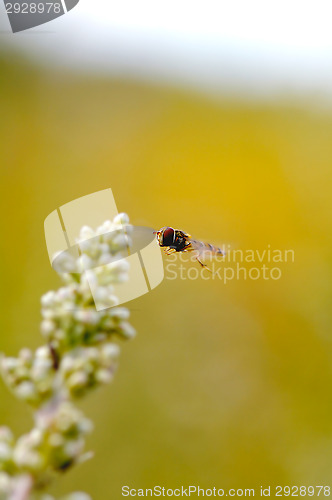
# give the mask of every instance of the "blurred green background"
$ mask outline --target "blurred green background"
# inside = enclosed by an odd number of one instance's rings
[[[165,280],[156,290],[128,304],[132,312],[131,321],[138,333],[136,339],[122,346],[120,365],[114,383],[87,398],[81,406],[96,425],[88,444],[96,452],[95,458],[62,477],[50,491],[58,495],[74,490],[87,490],[96,500],[121,498],[121,485],[138,487],[197,485],[202,487],[249,488],[264,486],[329,484],[332,466],[331,217],[332,110],[284,99],[268,103],[231,99],[218,99],[176,89],[41,69],[9,52],[0,54],[0,75],[2,204],[0,350],[13,355],[23,346],[37,347],[41,342],[39,302],[41,294],[60,286],[60,280],[50,266],[45,245],[43,222],[47,215],[61,204],[111,186],[120,211],[126,211],[134,224],[158,228],[169,224],[215,244],[230,243],[235,247],[263,249],[267,246],[295,250],[295,263],[282,266],[283,276],[279,281],[232,281],[226,286],[218,280]],[[17,434],[32,428],[32,413],[0,384],[1,424],[9,424]]]

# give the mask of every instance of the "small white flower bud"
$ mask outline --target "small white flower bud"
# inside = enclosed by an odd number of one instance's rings
[[[117,317],[117,318],[125,320],[129,318],[130,314],[129,310],[127,308],[123,307],[116,307],[109,310],[108,313],[110,317]]]
[[[60,274],[64,273],[68,273],[75,272],[76,268],[76,261],[73,255],[72,255],[67,251],[62,251],[58,252],[53,256],[52,263],[53,268]]]
[[[88,376],[82,371],[78,371],[80,372],[73,373],[68,379],[67,383],[70,390],[73,390],[82,388],[86,386],[88,382]]]
[[[6,462],[10,460],[12,456],[12,450],[10,446],[6,443],[2,442],[0,442],[0,463],[2,462]]]
[[[53,312],[53,309],[45,308],[43,308],[41,312],[44,319],[51,319],[55,318],[56,314],[54,310]]]
[[[70,372],[74,369],[75,363],[75,359],[69,354],[62,359],[60,366],[60,370],[65,374]]]
[[[114,230],[114,223],[109,220],[108,220],[104,222],[102,226],[103,226],[103,228],[107,231],[112,231],[113,228]]]
[[[60,447],[64,445],[65,441],[64,437],[59,433],[54,433],[50,435],[48,441],[50,446],[55,448]]]
[[[115,359],[119,356],[120,350],[119,346],[117,344],[109,343],[102,346],[102,356],[107,360],[111,360]]]
[[[29,445],[33,447],[38,446],[42,443],[43,437],[44,436],[43,431],[37,428],[35,428],[28,434],[27,438],[29,443]]]
[[[75,311],[74,315],[77,321],[79,321],[83,323],[91,325],[95,325],[99,322],[100,318],[100,317],[97,311],[94,311],[90,309],[91,310],[81,310]]]
[[[57,425],[60,432],[64,432],[65,433],[69,431],[73,424],[73,419],[72,410],[69,410],[65,412],[61,411],[63,412],[57,417]]]
[[[66,332],[62,329],[58,328],[55,332],[56,340],[59,341],[63,340],[66,336]],[[57,346],[60,344],[58,343],[56,344],[54,344],[54,348],[57,349]]]
[[[116,233],[115,230],[115,226],[111,226],[113,227],[111,228],[100,237],[102,237],[102,241],[108,245],[108,251],[110,251],[110,247],[112,244],[113,239]]]
[[[49,319],[44,319],[41,323],[41,332],[44,337],[47,338],[54,332],[55,328],[55,323]]]
[[[28,364],[31,360],[32,362],[33,355],[31,350],[26,348],[22,348],[19,353],[19,357],[23,362],[27,362]]]
[[[55,298],[55,292],[53,291],[49,291],[41,297],[41,303],[43,307],[50,307],[54,304]]]
[[[78,268],[79,272],[82,272],[88,269],[90,269],[94,266],[94,262],[93,261],[87,254],[83,254],[78,260]]]
[[[92,238],[95,236],[95,233],[91,227],[87,226],[83,226],[80,231],[80,235],[79,239],[82,240],[82,239],[85,240]]]
[[[128,275],[125,273],[121,273],[117,274],[115,282],[119,284],[124,283],[128,280]]]
[[[41,381],[45,378],[52,367],[53,363],[51,359],[36,358],[36,359],[33,366],[31,371],[31,375],[34,381]]]
[[[67,286],[66,287],[62,287],[58,290],[57,294],[57,298],[62,302],[63,301],[72,301],[75,297],[73,289],[73,287]]]
[[[97,371],[96,375],[96,379],[99,383],[104,384],[105,384],[109,383],[112,379],[112,373],[109,371],[105,369],[101,369]]]
[[[99,235],[103,235],[106,233],[108,233],[114,230],[114,224],[109,221],[106,221],[101,225],[97,227],[96,232]]]
[[[107,304],[109,307],[114,306],[115,306],[119,303],[119,299],[115,295],[111,295],[108,297]]]
[[[4,442],[8,444],[13,444],[14,440],[14,436],[12,432],[9,428],[5,426],[1,426],[0,429],[0,442]]]
[[[85,444],[83,439],[78,439],[76,440],[71,440],[66,442],[64,448],[64,450],[68,457],[72,458],[73,457],[75,458],[79,456],[82,452],[84,448],[84,444]]]
[[[98,285],[98,280],[96,274],[97,273],[93,270],[86,270],[82,277],[82,283],[87,283],[89,286],[88,292],[91,294],[90,287],[93,291]]]
[[[1,361],[1,366],[3,370],[9,372],[13,372],[18,366],[19,362],[16,358],[10,357],[4,357]]]
[[[120,332],[128,338],[132,338],[136,335],[136,331],[135,330],[130,323],[124,322],[122,322],[120,326]]]
[[[114,237],[112,242],[114,247],[121,249],[127,248],[130,244],[129,237],[125,234],[122,233],[118,234]]]
[[[50,358],[50,350],[48,346],[42,346],[38,348],[35,353],[36,358],[42,359],[45,360],[47,359],[48,361]]]
[[[109,294],[108,290],[104,287],[99,286],[94,290],[93,295],[95,301],[106,302],[107,300],[108,302]]]
[[[119,213],[114,217],[113,222],[115,224],[128,224],[129,222],[129,218],[127,214],[125,213]]]
[[[84,240],[82,240],[79,242],[79,246],[82,253],[85,254],[89,254],[91,250],[93,243],[93,241],[88,239]]]
[[[15,394],[16,394],[18,398],[22,399],[27,400],[33,399],[37,394],[36,389],[33,383],[28,381],[24,381],[19,385],[15,388]]]
[[[99,266],[103,266],[108,264],[112,262],[113,260],[112,256],[108,253],[104,253],[99,257],[97,265]]]
[[[109,245],[106,243],[100,243],[99,245],[99,249],[101,253],[105,254],[109,254]]]
[[[87,434],[91,433],[92,432],[94,427],[92,422],[88,419],[86,418],[82,418],[79,423],[79,428],[82,433]]]
[[[127,273],[129,270],[130,266],[127,260],[123,259],[121,259],[117,261],[110,264],[109,267],[113,272],[120,273]]]

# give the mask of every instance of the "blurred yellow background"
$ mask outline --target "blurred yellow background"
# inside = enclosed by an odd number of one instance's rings
[[[42,294],[61,285],[49,263],[44,238],[43,221],[58,206],[82,196],[111,186],[120,211],[128,212],[132,223],[157,228],[170,224],[215,244],[230,243],[235,247],[295,249],[295,263],[282,266],[283,276],[279,281],[233,281],[226,285],[217,280],[166,280],[154,291],[128,304],[138,338],[122,346],[119,368],[113,384],[88,397],[81,406],[96,425],[88,444],[96,452],[95,458],[71,472],[56,483],[51,490],[56,496],[76,489],[90,492],[95,500],[121,498],[122,484],[135,488],[197,484],[202,487],[257,488],[261,486],[329,484],[332,469],[331,216],[332,109],[315,109],[311,102],[297,103],[289,99],[265,103],[207,98],[202,95],[169,88],[41,69],[9,53],[1,55],[0,66],[2,204],[1,273],[1,351],[14,355],[23,346],[35,347],[41,344],[39,302]],[[32,413],[0,384],[1,423],[10,425],[18,435],[32,426]]]

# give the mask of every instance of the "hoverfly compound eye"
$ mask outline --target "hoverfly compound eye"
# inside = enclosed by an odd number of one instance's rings
[[[169,246],[173,245],[174,241],[174,235],[175,233],[173,228],[169,227],[165,228],[162,234],[162,245],[165,246]]]

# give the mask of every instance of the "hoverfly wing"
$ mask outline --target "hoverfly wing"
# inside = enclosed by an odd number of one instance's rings
[[[198,240],[191,239],[190,242],[191,244],[191,248],[198,254],[196,255],[202,258],[211,258],[217,256],[224,257],[226,254],[225,250],[221,248],[202,241]]]

